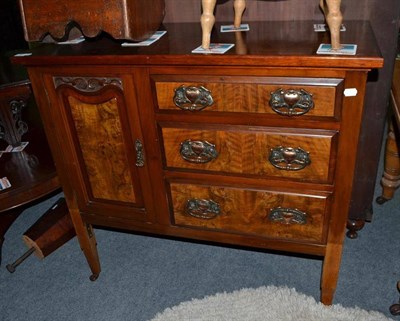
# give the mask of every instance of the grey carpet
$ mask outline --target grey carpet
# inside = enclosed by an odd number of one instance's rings
[[[270,253],[134,235],[126,233],[97,229],[96,233],[103,272],[96,282],[89,281],[90,272],[83,255],[75,238],[42,261],[33,256],[29,258],[11,275],[4,266],[13,261],[26,250],[21,238],[22,234],[55,202],[57,196],[25,211],[8,232],[3,249],[3,263],[0,269],[0,320],[7,321],[101,320],[136,321],[149,320],[158,312],[193,298],[199,298],[219,292],[272,285],[293,287],[299,292],[319,298],[319,285],[322,260],[280,255]],[[355,241],[346,238],[339,281],[334,303],[339,303],[346,307],[358,306],[363,309],[380,311],[390,317],[388,309],[391,304],[397,302],[399,295],[395,286],[400,277],[400,190],[394,200],[380,206],[375,203],[373,222],[366,225]],[[380,194],[380,187],[377,183],[376,195]]]

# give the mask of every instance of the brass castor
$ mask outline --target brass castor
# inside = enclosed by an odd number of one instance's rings
[[[90,281],[96,281],[99,276],[99,274],[93,274],[89,277]]]

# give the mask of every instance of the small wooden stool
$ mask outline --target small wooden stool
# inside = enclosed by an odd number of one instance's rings
[[[16,267],[20,264],[33,253],[41,259],[45,258],[76,235],[69,213],[66,203],[64,198],[60,198],[57,202],[36,221],[23,235],[23,240],[29,249],[26,253],[25,253],[12,264],[6,266],[7,270],[11,273],[15,272]]]

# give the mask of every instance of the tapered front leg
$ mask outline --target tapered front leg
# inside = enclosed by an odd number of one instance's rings
[[[331,40],[332,49],[336,50],[341,48],[340,39],[340,29],[342,22],[343,18],[340,7],[341,5],[341,0],[320,0],[320,6],[324,13],[326,20],[330,30]]]
[[[328,244],[323,264],[321,280],[321,302],[326,305],[330,305],[332,304],[338,280],[342,253],[343,244]]]
[[[202,0],[202,9],[203,11],[201,16],[202,38],[202,48],[207,49],[209,49],[210,45],[210,43],[211,31],[213,27],[215,22],[214,11],[216,3],[216,0]]]
[[[234,26],[235,28],[239,28],[241,24],[243,13],[246,7],[246,1],[244,0],[234,0]]]
[[[90,281],[95,281],[98,277],[101,271],[99,258],[98,256],[96,239],[91,225],[86,223],[83,221],[78,208],[75,196],[69,197],[69,193],[65,192],[65,195],[68,206],[69,211],[76,233],[81,248],[85,256],[91,270],[92,274],[90,277]]]

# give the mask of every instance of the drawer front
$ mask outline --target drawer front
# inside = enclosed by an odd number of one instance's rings
[[[270,238],[297,240],[323,243],[325,238],[325,222],[329,196],[307,195],[269,191],[236,189],[224,187],[170,183],[170,189],[174,224],[181,226],[244,234]]]
[[[162,132],[165,156],[165,167],[170,168],[189,169],[193,170],[246,175],[269,176],[294,179],[312,182],[332,182],[334,167],[334,157],[336,146],[336,132],[327,131],[314,133],[307,132],[285,133],[285,129],[266,131],[242,131],[162,128]]]
[[[286,116],[308,116],[339,117],[341,94],[339,88],[342,88],[343,79],[330,79],[276,78],[270,77],[266,78],[252,77],[243,78],[239,77],[199,77],[195,79],[188,77],[178,81],[155,81],[158,104],[158,109],[163,110],[200,111],[223,112],[276,114]]]

